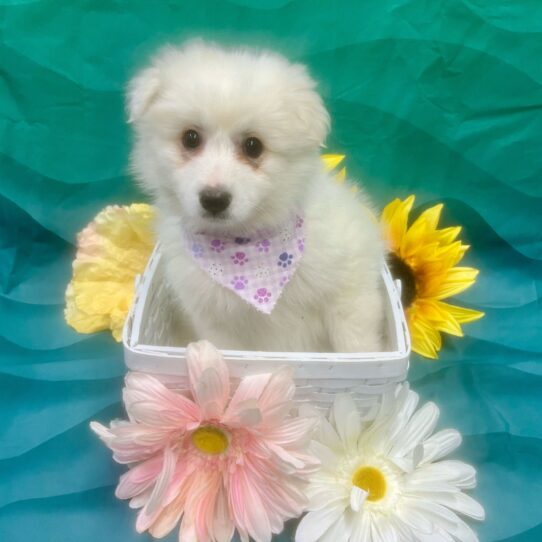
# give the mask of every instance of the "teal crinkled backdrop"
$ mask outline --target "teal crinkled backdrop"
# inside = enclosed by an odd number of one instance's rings
[[[444,222],[464,225],[464,238],[473,246],[466,262],[482,269],[478,284],[460,301],[488,313],[482,321],[466,326],[467,338],[446,342],[440,362],[425,362],[414,356],[410,377],[413,389],[442,406],[441,426],[456,426],[466,437],[456,456],[478,466],[479,486],[474,495],[487,506],[487,521],[478,528],[482,542],[532,542],[542,540],[542,310],[542,3],[538,0],[395,0],[335,2],[308,0],[151,1],[89,0],[0,0],[0,538],[1,542],[124,541],[148,540],[133,531],[134,512],[112,495],[120,471],[88,428],[89,419],[107,420],[121,414],[120,391],[124,371],[121,348],[107,335],[79,336],[63,323],[63,294],[69,278],[76,232],[107,204],[141,200],[126,174],[129,134],[124,120],[122,90],[127,78],[157,44],[200,34],[226,42],[264,44],[308,64],[319,81],[334,121],[329,151],[346,152],[351,175],[365,175],[367,187],[381,205],[414,192],[423,206],[445,201]]]

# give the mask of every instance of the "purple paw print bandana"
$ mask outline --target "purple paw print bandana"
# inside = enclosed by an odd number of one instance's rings
[[[204,271],[215,281],[234,292],[261,312],[270,314],[286,285],[292,277],[301,259],[304,249],[304,237],[303,218],[296,216],[288,225],[272,234],[258,234],[251,237],[217,236],[201,233],[185,232],[185,237],[191,256]]]

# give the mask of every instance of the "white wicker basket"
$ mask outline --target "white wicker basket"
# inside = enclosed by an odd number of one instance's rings
[[[381,394],[406,378],[410,352],[410,339],[400,300],[399,284],[394,282],[387,267],[383,266],[382,277],[388,296],[386,310],[389,347],[386,352],[342,354],[336,353],[298,353],[235,351],[222,351],[233,378],[240,378],[246,375],[269,372],[285,365],[291,366],[295,369],[296,399],[298,403],[310,402],[320,408],[328,408],[337,392],[348,392],[353,395],[365,419],[372,419],[378,405]],[[184,333],[182,323],[173,316],[177,311],[165,309],[170,299],[165,281],[161,279],[160,253],[157,246],[143,275],[137,281],[135,300],[125,325],[123,336],[125,362],[129,369],[160,375],[170,386],[182,389],[186,384],[185,348],[181,346],[193,339]]]

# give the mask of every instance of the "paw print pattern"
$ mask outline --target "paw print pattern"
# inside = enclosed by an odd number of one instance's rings
[[[297,239],[297,244],[298,250],[302,253],[304,252],[305,246],[305,242],[303,238],[299,238],[301,239]]]
[[[249,243],[250,243],[251,239],[250,238],[242,237],[236,237],[234,240],[235,244],[240,245],[245,245]]]
[[[248,283],[248,279],[246,277],[242,276],[234,276],[230,284],[234,287],[235,290],[244,290]]]
[[[268,303],[270,299],[272,294],[271,293],[267,288],[258,288],[254,296],[254,298],[259,304]]]
[[[293,259],[293,255],[286,252],[283,252],[279,257],[278,262],[278,266],[285,268],[289,267],[292,263]]]
[[[263,253],[268,253],[270,249],[271,243],[272,242],[267,239],[265,239],[260,241],[255,245],[260,253],[265,252]]]
[[[213,252],[219,253],[223,252],[226,246],[225,242],[221,240],[217,239],[211,240],[210,247]]]
[[[231,257],[232,260],[234,264],[244,266],[249,260],[244,252],[235,252]]]
[[[195,258],[201,258],[203,255],[204,250],[202,245],[198,243],[194,243],[192,246],[192,253]]]

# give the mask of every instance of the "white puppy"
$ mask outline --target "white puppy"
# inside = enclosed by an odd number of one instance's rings
[[[273,53],[240,49],[228,50],[196,40],[180,48],[166,48],[129,84],[128,112],[136,134],[132,158],[133,173],[144,188],[152,194],[159,213],[157,230],[164,256],[166,279],[177,302],[189,317],[198,338],[206,338],[222,348],[279,351],[377,351],[383,347],[383,294],[379,274],[385,252],[365,196],[354,196],[350,189],[333,181],[323,168],[319,154],[329,130],[330,118],[315,88],[315,84],[302,65],[293,64]],[[260,259],[266,247],[260,243],[266,235],[282,250],[276,268],[280,270],[297,259],[281,280],[271,314],[261,313],[261,287],[243,299],[236,292],[237,286],[248,291],[247,277],[270,277],[278,271]],[[260,241],[252,246],[254,261],[234,275],[229,288],[227,267],[240,262],[236,251],[227,262],[219,252],[227,242],[218,241],[209,253],[206,271],[199,260],[201,246],[193,240],[202,235],[202,246],[211,238],[236,240],[240,248],[252,238]],[[301,216],[304,222],[297,239],[287,236]],[[296,241],[300,252],[287,253]]]

